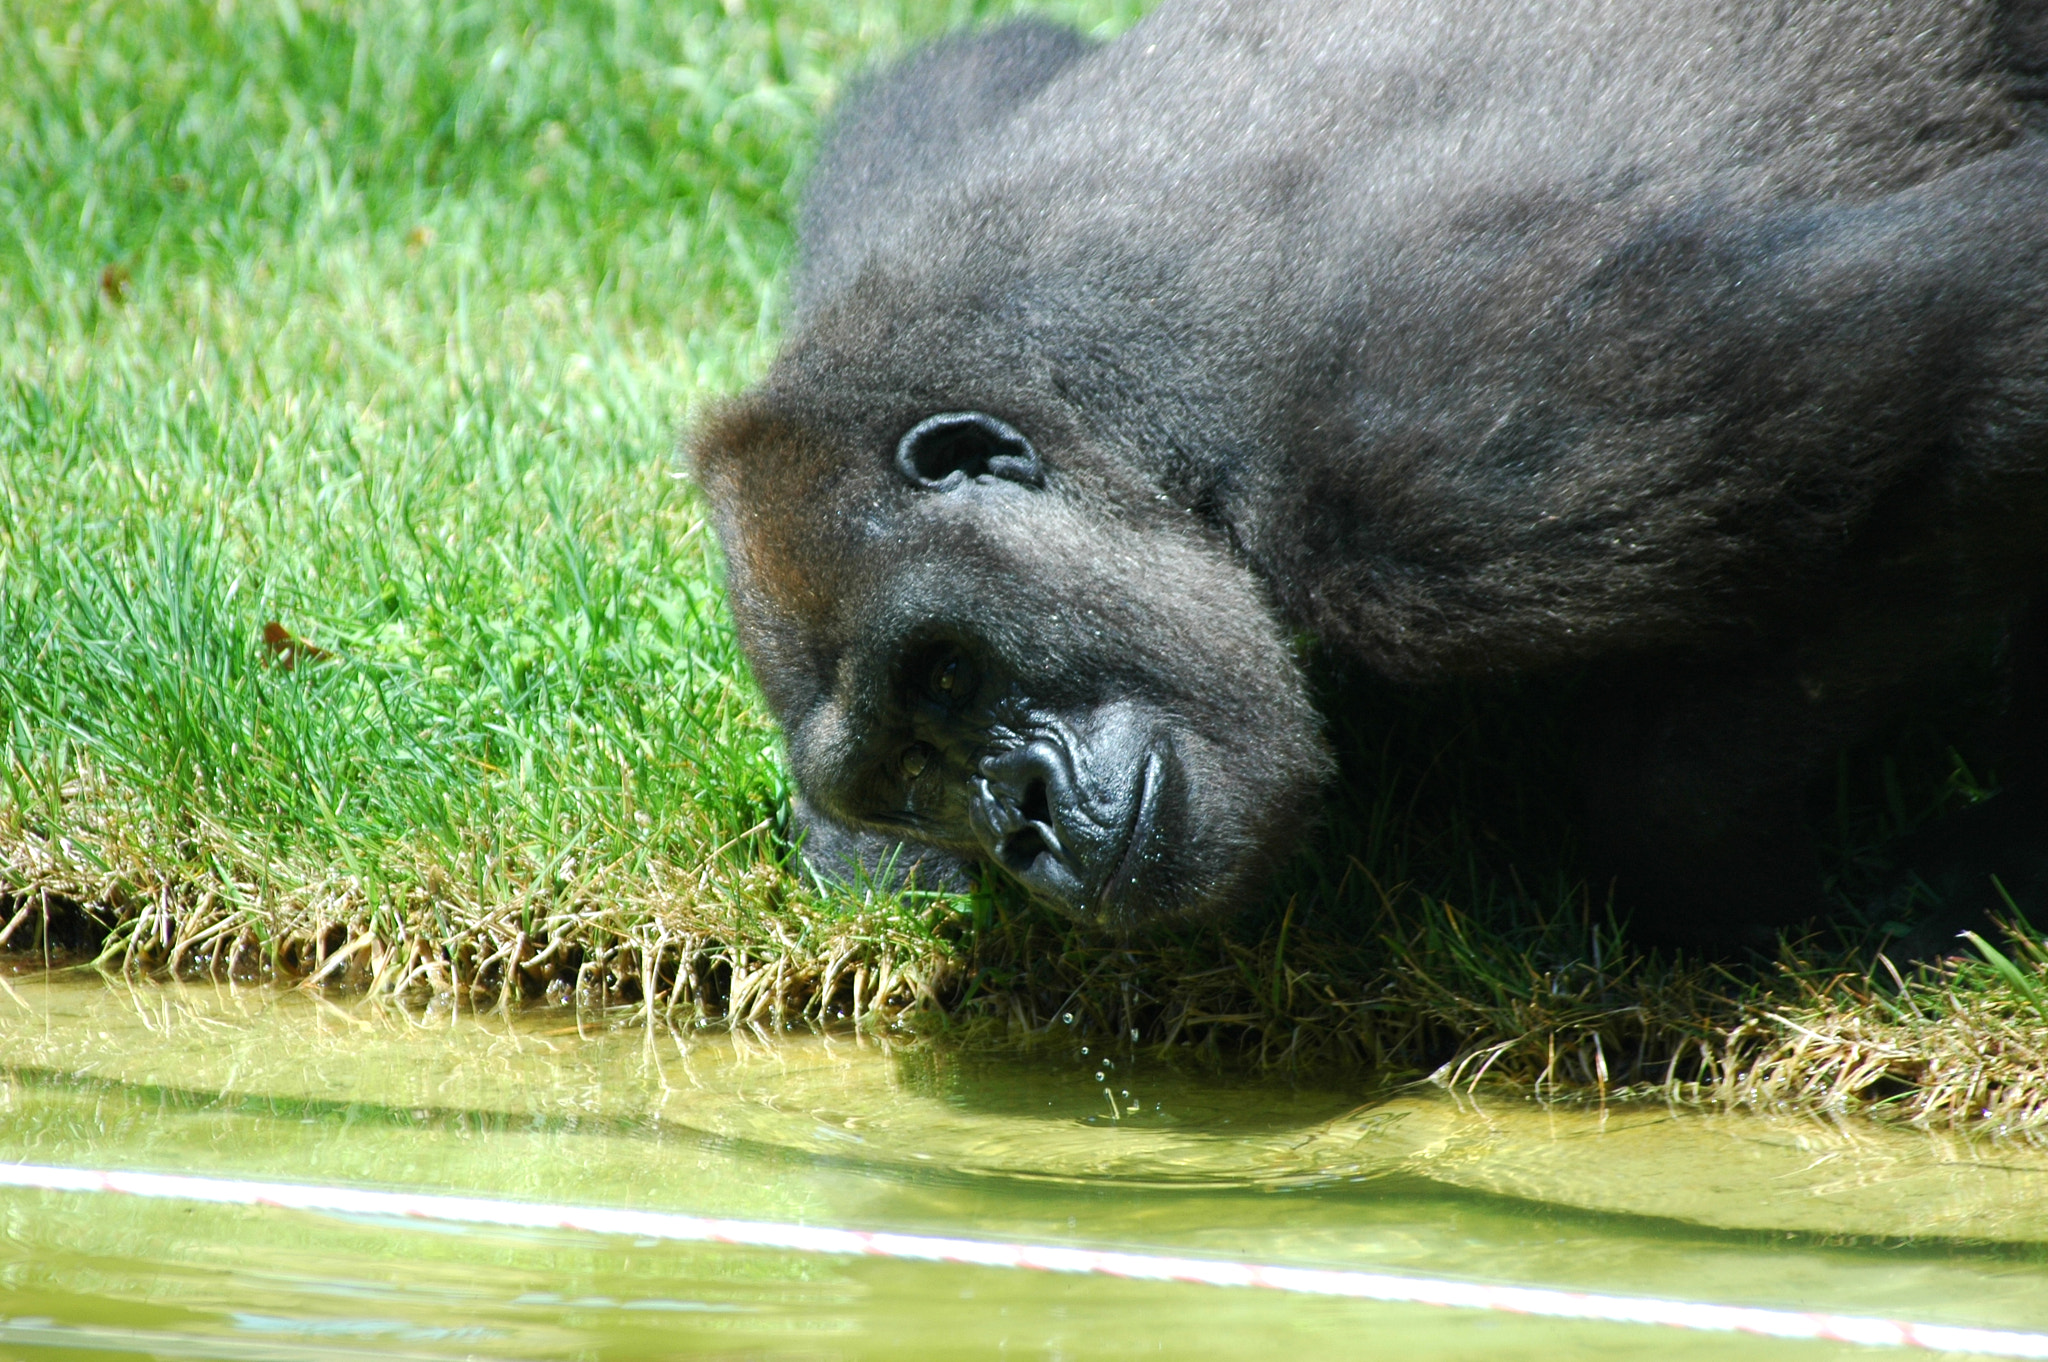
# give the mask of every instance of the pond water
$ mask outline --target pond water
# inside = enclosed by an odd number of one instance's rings
[[[255,988],[116,984],[93,976],[0,976],[0,1160],[541,1200],[1365,1270],[2048,1331],[2048,1152],[2032,1146],[1847,1124],[1624,1107],[1556,1107],[1414,1089],[1362,1104],[1360,1089],[1230,1077],[1080,1037],[1051,1057],[1019,1058],[851,1037],[767,1036],[601,1024],[561,1010],[482,1016]],[[0,1189],[0,1357],[428,1358],[1311,1357],[1804,1358],[1863,1355],[1848,1347],[1204,1287],[335,1216],[95,1194]]]

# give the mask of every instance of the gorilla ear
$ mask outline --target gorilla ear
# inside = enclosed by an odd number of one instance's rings
[[[1017,430],[1002,420],[979,412],[936,414],[920,422],[899,441],[895,459],[897,470],[908,480],[925,488],[950,490],[973,478],[995,477],[1034,487],[1043,487],[1044,471],[1034,446]]]

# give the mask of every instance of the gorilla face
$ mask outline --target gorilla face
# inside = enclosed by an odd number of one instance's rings
[[[1208,529],[1076,436],[1065,412],[910,406],[884,417],[834,410],[783,368],[780,377],[708,422],[694,448],[697,476],[713,502],[744,652],[785,729],[796,780],[809,801],[837,822],[997,865],[1040,898],[1074,916],[1126,928],[1168,914],[1226,908],[1246,898],[1300,830],[1327,767],[1318,718],[1305,700],[1300,672],[1255,578]]]

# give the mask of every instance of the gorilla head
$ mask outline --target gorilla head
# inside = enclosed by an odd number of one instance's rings
[[[967,384],[881,407],[820,401],[817,373],[873,369],[872,350],[836,354],[829,326],[787,356],[765,387],[711,420],[697,442],[697,472],[714,505],[743,645],[786,732],[794,776],[811,803],[835,821],[1001,866],[1040,898],[1077,917],[1127,927],[1167,912],[1224,908],[1241,900],[1297,832],[1326,770],[1319,726],[1288,643],[1254,579],[1217,536],[1105,455],[1062,407],[1011,391],[985,402]]]

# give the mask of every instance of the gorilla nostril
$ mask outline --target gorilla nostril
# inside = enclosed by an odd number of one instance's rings
[[[1019,806],[1019,812],[1028,821],[1050,826],[1052,822],[1047,785],[1043,779],[1029,782]]]
[[[983,842],[992,858],[1013,873],[1043,887],[1074,879],[1069,850],[1062,843],[1069,829],[1062,828],[1055,814],[1067,809],[1067,780],[1062,770],[1062,754],[1048,741],[1042,740],[982,759],[975,815]]]
[[[1026,871],[1035,863],[1039,856],[1050,850],[1037,826],[1027,826],[1006,840],[1001,847],[1001,859],[1010,870],[1020,873]]]

